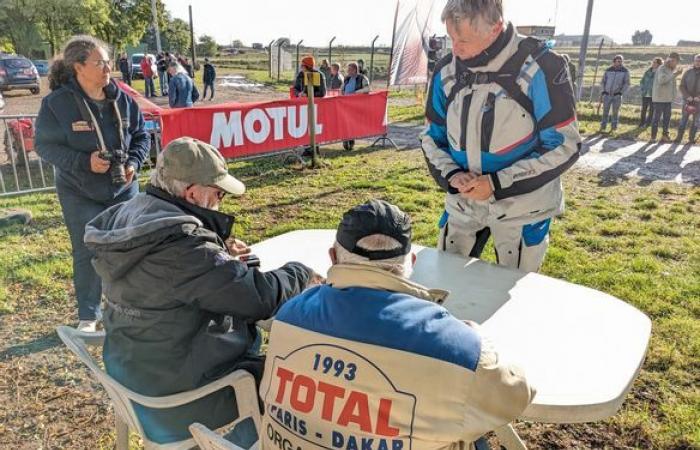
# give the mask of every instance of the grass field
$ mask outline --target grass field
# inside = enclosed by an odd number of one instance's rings
[[[552,241],[543,273],[598,289],[625,300],[647,313],[653,319],[653,334],[646,363],[620,413],[605,422],[581,425],[518,424],[519,431],[533,448],[633,448],[683,449],[700,448],[700,247],[700,188],[658,183],[643,187],[631,181],[609,186],[593,174],[570,172],[565,178],[568,211],[553,226]],[[0,229],[0,319],[14,331],[2,333],[4,344],[0,359],[0,382],[6,393],[0,395],[0,447],[11,448],[28,443],[50,447],[88,447],[96,442],[107,449],[113,440],[111,417],[103,395],[91,393],[85,371],[54,339],[53,327],[73,320],[70,247],[55,194],[38,194],[0,200],[0,208],[21,206],[30,209],[36,217],[32,225]],[[291,230],[305,228],[334,228],[344,209],[375,196],[397,203],[412,215],[416,243],[436,245],[436,224],[444,198],[427,174],[420,151],[362,150],[349,153],[333,148],[325,151],[326,168],[318,171],[285,165],[277,158],[231,164],[232,172],[246,183],[250,190],[242,199],[228,202],[224,209],[237,215],[236,235],[251,243]],[[54,340],[54,350],[44,351],[36,336]],[[494,260],[490,246],[485,253],[486,259]],[[64,406],[63,401],[77,403],[75,407]],[[89,419],[90,427],[76,425]]]

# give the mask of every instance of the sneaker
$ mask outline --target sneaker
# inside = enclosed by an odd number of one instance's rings
[[[671,142],[671,139],[669,135],[667,134],[663,134],[660,140],[660,142],[664,143],[667,142]]]
[[[77,327],[77,331],[87,333],[94,333],[98,331],[97,327],[98,323],[98,320],[80,320],[78,325]]]

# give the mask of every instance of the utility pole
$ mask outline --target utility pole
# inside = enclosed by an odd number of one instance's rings
[[[189,21],[190,31],[191,43],[192,69],[194,72],[196,65],[196,47],[194,39],[193,23],[192,12],[192,7],[193,6],[189,5]]]
[[[157,0],[151,0],[151,5],[153,20],[153,25],[156,41],[157,53],[162,53],[162,49],[159,28],[158,21],[157,4],[156,6]]]
[[[583,84],[585,68],[585,60],[587,52],[590,30],[592,12],[594,0],[588,0],[584,31],[581,44],[579,58],[579,63],[578,86],[576,97],[577,102],[581,97],[583,88]]]

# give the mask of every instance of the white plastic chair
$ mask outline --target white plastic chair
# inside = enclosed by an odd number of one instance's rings
[[[201,450],[244,450],[244,449],[225,439],[220,435],[201,424],[196,422],[189,426],[189,429],[195,441]],[[249,450],[257,450],[259,447],[259,441],[253,444]]]
[[[84,333],[68,326],[59,326],[56,331],[63,342],[93,373],[108,393],[114,407],[116,422],[116,450],[127,450],[129,430],[137,431],[142,438],[146,449],[171,450],[183,450],[192,448],[197,445],[194,438],[166,444],[159,444],[148,440],[133,408],[132,402],[151,408],[166,409],[184,405],[227,387],[234,388],[239,414],[239,418],[234,423],[248,417],[253,417],[256,429],[260,430],[260,415],[254,378],[249,372],[239,370],[198,389],[162,397],[151,397],[138,394],[128,389],[109,376],[97,363],[88,351],[88,346],[103,346],[105,333]]]

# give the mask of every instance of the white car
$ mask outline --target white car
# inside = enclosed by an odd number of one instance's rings
[[[0,93],[0,112],[5,106],[5,102],[1,92]]]

